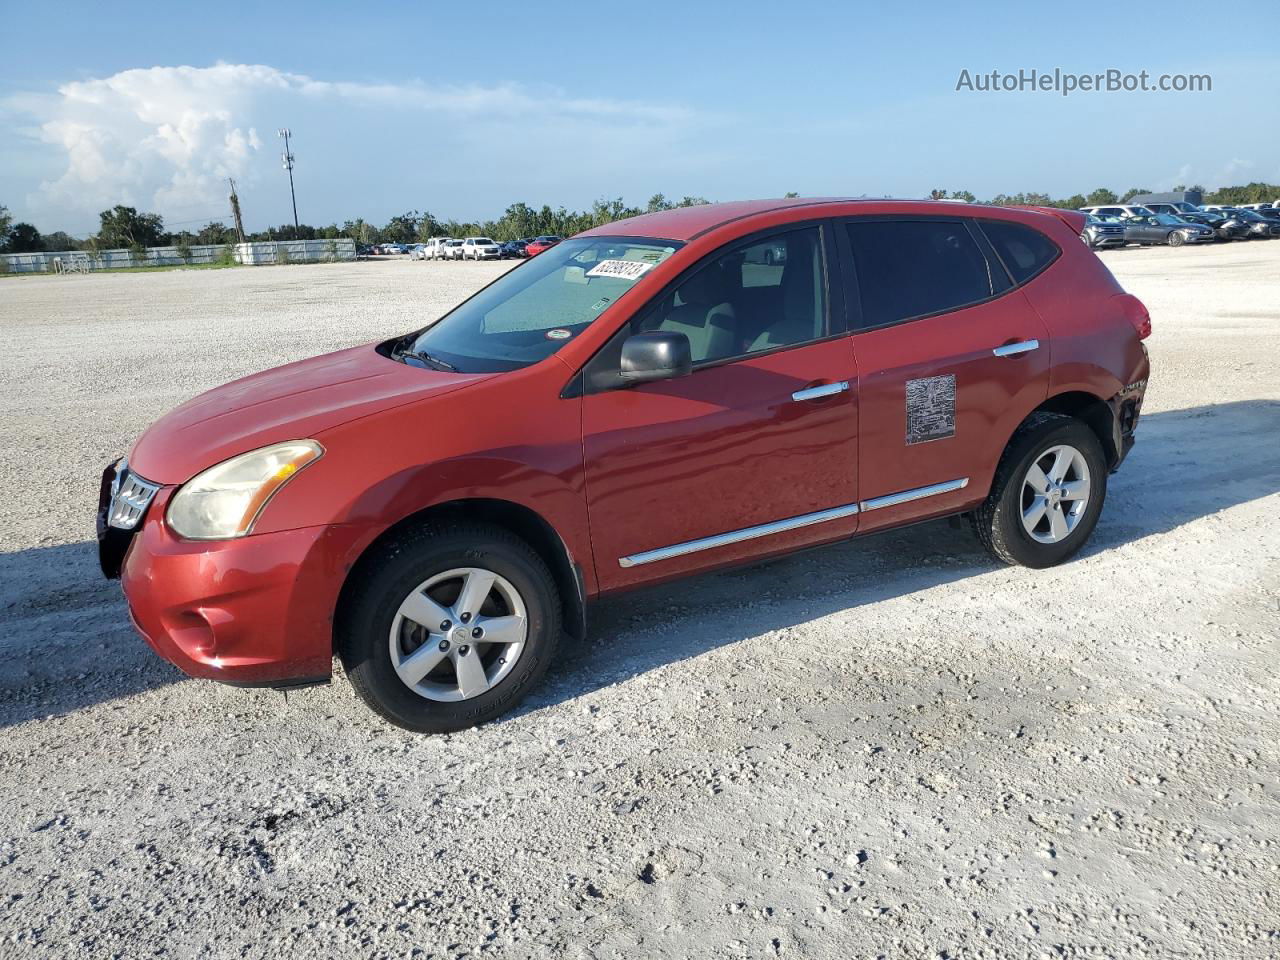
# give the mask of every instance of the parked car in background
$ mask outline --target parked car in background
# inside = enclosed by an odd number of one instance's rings
[[[1154,213],[1165,213],[1179,216],[1185,213],[1195,213],[1199,212],[1199,208],[1190,203],[1183,201],[1176,202],[1148,202],[1143,205]]]
[[[465,729],[514,708],[556,660],[562,634],[584,637],[591,599],[940,517],[963,516],[998,561],[1042,569],[1069,560],[1088,542],[1103,509],[1109,479],[1133,446],[1148,379],[1149,312],[1080,241],[1082,214],[949,203],[795,200],[703,205],[640,216],[578,234],[498,278],[437,321],[405,335],[268,370],[205,393],[161,418],[100,478],[99,559],[105,576],[121,578],[132,624],[160,655],[191,675],[235,684],[286,687],[329,681],[335,653],[359,696],[387,721],[415,731]],[[786,247],[785,266],[762,273],[758,247]],[[698,630],[697,608],[680,611],[680,630]],[[1056,590],[1060,577],[1029,588]]]
[[[552,235],[545,235],[534,238],[526,246],[526,255],[532,257],[549,249],[560,243],[563,238]]]
[[[1145,206],[1118,204],[1078,208],[1082,212],[1104,217],[1109,216],[1124,218],[1154,216],[1154,212]]]
[[[376,249],[371,245],[367,244],[357,244],[355,249],[357,258],[373,256]]]
[[[409,246],[408,251],[411,259],[422,260],[426,260],[425,251],[426,245],[423,243],[416,243]]]
[[[1189,243],[1213,242],[1216,238],[1214,231],[1207,226],[1190,222],[1170,214],[1157,214],[1152,216],[1127,218],[1124,222],[1125,237],[1128,242],[1143,245],[1166,244],[1170,246],[1179,246]]]
[[[1262,202],[1260,203],[1251,203],[1238,205],[1240,209],[1244,209],[1258,211],[1272,208],[1272,204],[1267,202]]]
[[[441,251],[441,259],[452,260],[461,260],[464,248],[463,239],[449,238],[445,242]]]
[[[489,259],[499,259],[501,255],[501,247],[489,237],[473,236],[464,239],[462,259],[484,260]]]
[[[436,237],[431,239],[425,244],[424,251],[424,259],[437,260],[444,258],[444,251],[446,243],[453,238],[443,237]]]
[[[1253,238],[1272,239],[1280,237],[1280,224],[1262,215],[1257,211],[1252,209],[1238,209],[1237,214],[1238,219],[1242,221],[1248,229],[1249,236]]]
[[[503,258],[516,259],[526,257],[525,249],[528,241],[520,240],[505,241],[501,246],[502,254]]]
[[[1082,234],[1083,239],[1090,247],[1099,248],[1122,246],[1127,244],[1124,225],[1118,217],[1101,218],[1091,214],[1086,216],[1086,222]]]
[[[1241,221],[1223,217],[1216,213],[1198,211],[1196,212],[1184,212],[1179,215],[1180,219],[1206,226],[1214,231],[1216,239],[1221,242],[1247,238],[1248,230]]]

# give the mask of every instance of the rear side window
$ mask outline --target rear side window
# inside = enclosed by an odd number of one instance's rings
[[[981,221],[981,227],[1016,283],[1020,285],[1035,276],[1055,260],[1060,251],[1054,243],[1037,230],[1020,224],[991,220]]]
[[[1009,282],[997,265],[994,269],[962,221],[884,221],[862,220],[847,222],[862,306],[861,327],[873,327],[949,311],[988,299],[1008,288]]]

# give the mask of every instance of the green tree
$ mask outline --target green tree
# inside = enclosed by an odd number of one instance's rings
[[[950,195],[950,199],[955,199],[962,200],[969,203],[976,203],[976,196],[970,191],[965,190],[963,191],[952,191]]]
[[[650,198],[646,206],[646,212],[651,213],[671,209],[672,205],[662,193],[657,193]]]
[[[1120,202],[1127,203],[1134,197],[1142,194],[1146,194],[1152,192],[1147,188],[1131,188],[1123,194]]]
[[[7,242],[12,222],[12,217],[7,207],[0,203],[0,251],[7,249]]]
[[[200,245],[219,245],[229,241],[231,232],[226,225],[218,221],[211,221],[201,228],[195,236],[196,243]]]
[[[44,235],[43,239],[45,251],[75,251],[82,248],[82,242],[63,231],[56,231]]]
[[[416,211],[411,211],[392,218],[382,230],[382,239],[388,242],[399,243],[411,243],[416,239],[420,214]]]
[[[784,199],[799,198],[799,193],[794,191],[789,191],[784,194]]]
[[[191,248],[184,236],[176,246],[176,252],[178,257],[185,263],[190,264],[194,256]]]
[[[14,253],[40,252],[46,249],[42,238],[39,232],[33,225],[24,222],[13,225],[9,232],[6,247],[7,252]]]
[[[118,205],[111,209],[100,213],[100,224],[99,239],[103,248],[116,248],[140,246],[144,247],[160,245],[163,232],[163,220],[159,214],[139,213],[136,208]]]
[[[1096,206],[1112,204],[1119,202],[1115,193],[1106,188],[1097,188],[1087,196],[1085,205],[1092,206]]]

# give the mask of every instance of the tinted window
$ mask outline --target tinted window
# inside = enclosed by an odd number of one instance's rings
[[[981,227],[1016,282],[1022,284],[1045,268],[1057,257],[1059,250],[1055,244],[1037,230],[1019,224],[988,220],[981,222]]]
[[[962,221],[862,221],[850,221],[847,226],[855,262],[862,307],[862,326],[875,326],[951,310],[986,299],[1008,287],[1008,280],[994,271]]]

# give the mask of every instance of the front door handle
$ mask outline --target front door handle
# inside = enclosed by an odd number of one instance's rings
[[[1033,339],[1019,342],[1010,343],[994,348],[992,352],[996,357],[1005,357],[1018,355],[1039,349],[1039,343],[1038,339]]]
[[[792,401],[801,402],[828,397],[848,390],[850,385],[848,381],[838,382],[813,386],[792,393]]]

